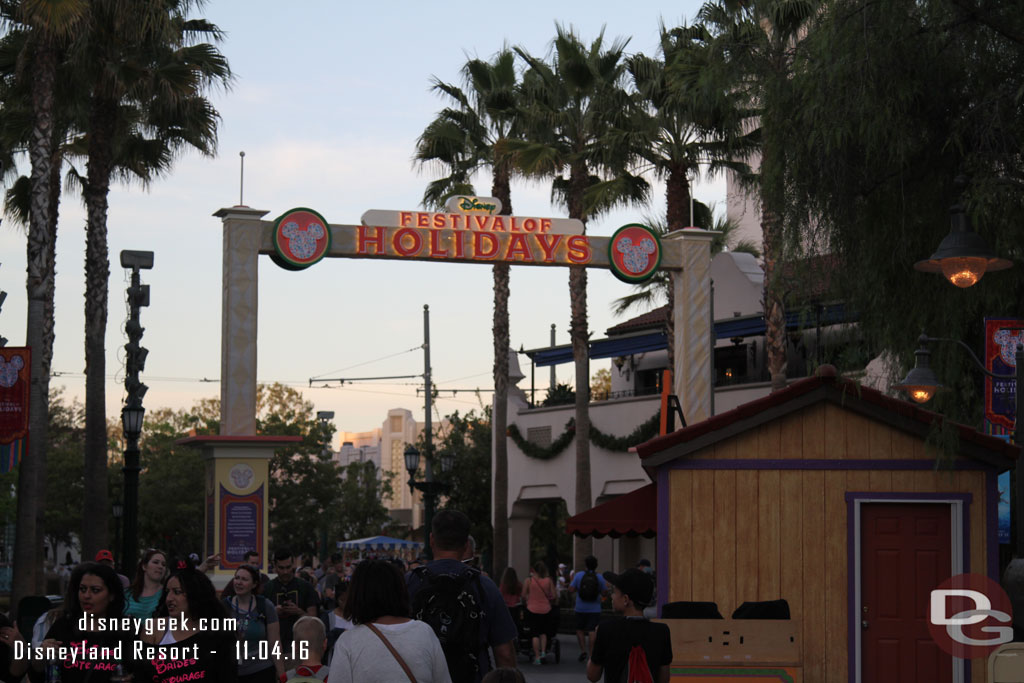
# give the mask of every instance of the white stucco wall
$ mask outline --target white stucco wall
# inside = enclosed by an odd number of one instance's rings
[[[760,223],[760,209],[759,198],[756,193],[750,194],[746,193],[740,185],[734,173],[726,171],[726,209],[728,218],[740,225],[737,231],[737,239],[751,241],[760,249],[762,245],[762,235]],[[748,161],[754,170],[760,167],[760,154],[753,154]]]
[[[578,514],[575,502],[575,440],[571,441],[566,449],[548,461],[527,456],[508,438],[509,476],[509,560],[512,567],[521,568],[529,565],[529,528],[540,505],[547,501],[563,499],[570,515]],[[589,507],[651,483],[634,453],[608,451],[591,443],[591,488],[593,499]],[[660,396],[593,402],[590,407],[591,422],[604,433],[623,437],[651,417],[659,408]],[[529,409],[525,395],[516,387],[511,388],[508,404],[508,424],[515,425],[525,438],[531,428],[549,428],[551,441],[557,440],[574,414],[574,405]],[[599,558],[599,567],[620,570],[640,557],[647,556],[653,560],[654,541],[606,538],[595,540],[594,553]]]

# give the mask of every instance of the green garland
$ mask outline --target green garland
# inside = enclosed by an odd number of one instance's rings
[[[626,436],[621,437],[605,434],[591,424],[590,433],[590,441],[597,446],[609,451],[626,452],[631,447],[657,436],[660,426],[660,413],[656,413]],[[538,459],[547,460],[554,458],[567,448],[575,436],[575,420],[571,419],[565,424],[565,431],[546,448],[533,443],[524,438],[514,423],[507,426],[506,433],[520,450],[528,456]]]

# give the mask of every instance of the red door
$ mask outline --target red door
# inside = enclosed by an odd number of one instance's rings
[[[863,504],[861,508],[861,524],[862,630],[863,681],[873,683],[906,683],[912,681],[944,683],[952,681],[952,658],[940,650],[929,635],[926,618],[930,591],[951,576],[951,507],[947,504],[892,503],[888,504]]]

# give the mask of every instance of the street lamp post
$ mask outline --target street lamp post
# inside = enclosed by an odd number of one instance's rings
[[[112,514],[115,521],[115,541],[114,548],[121,552],[121,524],[123,513],[123,503],[119,500],[115,500],[112,504]],[[129,573],[129,567],[127,558],[120,556],[120,564],[121,572],[127,576]]]
[[[134,565],[137,555],[138,485],[140,466],[139,442],[145,413],[142,403],[148,387],[139,380],[139,374],[144,371],[148,350],[139,345],[144,331],[140,321],[140,308],[150,305],[150,286],[141,284],[140,270],[153,268],[153,252],[124,250],[120,254],[121,266],[132,270],[130,284],[127,290],[129,317],[125,327],[129,342],[125,346],[126,353],[124,385],[127,395],[121,415],[125,444],[123,473],[124,479],[124,523],[123,546],[121,554],[123,566],[129,568]]]
[[[424,539],[425,551],[428,559],[433,559],[429,541],[434,511],[439,497],[450,492],[450,484],[433,480],[433,473],[430,455],[426,458],[425,481],[416,481],[416,475],[419,466],[420,452],[413,445],[409,445],[405,448],[404,455],[405,464],[409,477],[408,483],[411,491],[420,490],[423,494],[425,511],[424,520]],[[454,463],[454,455],[449,451],[443,451],[440,456],[442,472],[450,472]]]

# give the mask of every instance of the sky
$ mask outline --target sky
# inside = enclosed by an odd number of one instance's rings
[[[120,268],[118,254],[125,249],[154,251],[154,267],[141,275],[151,287],[151,306],[142,310],[143,345],[150,350],[142,379],[149,387],[145,407],[187,408],[200,398],[219,396],[221,317],[221,226],[213,212],[240,203],[240,151],[245,151],[243,204],[268,211],[268,221],[295,207],[312,207],[332,223],[356,224],[367,209],[416,210],[432,172],[411,163],[417,137],[445,103],[431,89],[431,77],[458,84],[466,58],[489,58],[505,45],[522,47],[533,55],[546,56],[557,24],[570,25],[587,44],[604,29],[606,39],[630,37],[626,52],[656,53],[660,20],[670,27],[693,19],[700,3],[645,1],[462,3],[211,0],[200,13],[227,33],[220,47],[236,76],[231,89],[210,94],[222,117],[216,158],[184,154],[171,173],[148,188],[115,186],[111,193],[108,225],[111,268],[107,348],[107,415],[116,417],[123,402],[127,271]],[[288,272],[260,257],[258,375],[260,382],[280,382],[296,387],[319,410],[334,410],[337,430],[355,432],[380,427],[390,408],[406,408],[422,421],[423,399],[415,393],[418,379],[308,387],[310,378],[365,377],[423,374],[423,305],[430,306],[431,365],[438,388],[489,388],[492,383],[492,270],[484,265],[327,258],[302,272]],[[64,387],[66,396],[84,399],[84,211],[79,197],[64,194],[57,246],[56,336],[51,386]],[[529,349],[548,345],[553,323],[558,344],[569,343],[568,269],[523,266],[511,269],[511,346]],[[0,288],[9,294],[0,312],[0,332],[12,346],[25,344],[25,232],[5,218],[0,228]],[[613,300],[632,291],[606,271],[589,269],[589,325],[595,339],[622,319],[610,314]],[[515,215],[564,217],[564,209],[550,204],[550,182],[514,182],[511,197]],[[590,221],[587,234],[610,235],[621,225],[664,212],[664,186],[656,183],[650,206],[621,211]],[[435,409],[441,416],[481,408],[474,394],[442,392]],[[725,210],[725,181],[721,178],[697,181],[696,198]],[[548,368],[536,370],[539,395],[548,385]],[[557,368],[559,382],[573,382],[571,364]],[[529,360],[520,355],[525,387],[529,388]],[[477,193],[489,195],[490,179],[480,177]]]

